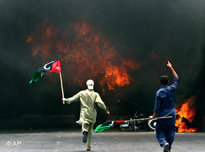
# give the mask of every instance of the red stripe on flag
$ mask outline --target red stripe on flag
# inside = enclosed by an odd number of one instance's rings
[[[116,124],[122,123],[126,121],[124,120],[116,120],[115,123]]]
[[[61,72],[61,68],[62,64],[60,61],[61,60],[58,60],[52,64],[52,68],[51,72],[55,72],[60,73]]]

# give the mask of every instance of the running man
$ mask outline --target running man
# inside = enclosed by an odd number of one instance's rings
[[[91,138],[93,130],[94,123],[96,122],[97,113],[96,110],[96,105],[100,107],[101,109],[105,110],[107,114],[111,114],[110,113],[107,109],[99,94],[93,90],[94,88],[94,81],[92,80],[88,80],[86,83],[88,89],[78,92],[77,94],[72,97],[68,98],[64,98],[61,100],[65,101],[65,103],[69,104],[76,101],[80,101],[81,105],[80,115],[80,119],[77,121],[75,122],[82,126],[83,140],[84,143],[87,143],[87,151],[91,151],[91,145],[90,147],[91,142]]]

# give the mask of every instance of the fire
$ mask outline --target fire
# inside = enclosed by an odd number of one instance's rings
[[[58,56],[63,64],[63,74],[67,76],[63,78],[67,80],[67,82],[71,80],[76,83],[80,86],[84,86],[85,81],[89,78],[93,78],[96,82],[97,80],[101,86],[104,92],[106,87],[110,90],[113,90],[117,87],[122,87],[130,84],[133,79],[129,74],[130,71],[134,71],[140,68],[141,64],[136,62],[137,61],[128,60],[121,56],[117,53],[115,48],[106,38],[100,31],[95,29],[89,25],[85,22],[82,22],[73,24],[66,29],[58,29],[54,27],[50,26],[43,22],[38,29],[33,33],[28,36],[27,43],[31,44],[32,50],[32,56],[40,56],[43,60],[45,62]]]
[[[192,123],[194,119],[195,115],[195,108],[193,107],[193,103],[194,97],[193,97],[189,99],[184,103],[182,104],[181,108],[177,109],[176,110],[177,114],[179,117],[176,121],[175,127],[176,126],[178,128],[178,132],[195,132],[198,130],[195,128],[189,128],[186,123],[186,122],[183,121],[183,117],[184,118],[187,120],[188,120],[189,123]]]

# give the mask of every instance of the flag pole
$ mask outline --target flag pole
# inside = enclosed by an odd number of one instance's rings
[[[145,120],[149,120],[156,119],[154,120],[163,119],[169,119],[173,117],[171,116],[164,116],[166,117],[162,117],[148,118],[143,118],[133,119],[125,120],[126,122],[135,121]]]
[[[60,78],[61,88],[62,98],[64,98],[64,91],[63,86],[62,75],[60,71],[59,74]],[[64,100],[63,103],[64,104],[65,104]]]

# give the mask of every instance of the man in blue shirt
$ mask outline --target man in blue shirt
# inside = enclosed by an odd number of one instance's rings
[[[172,116],[172,118],[170,119],[165,119],[157,120],[156,131],[156,136],[159,143],[162,148],[163,146],[163,152],[171,152],[171,146],[174,140],[175,132],[176,112],[174,99],[175,97],[175,91],[177,87],[179,78],[177,74],[172,66],[172,65],[168,60],[167,66],[171,69],[174,79],[173,77],[173,82],[169,87],[168,84],[169,80],[167,75],[164,75],[160,76],[160,80],[161,88],[156,92],[155,101],[154,112],[152,116],[149,117],[152,118],[153,118],[157,116],[160,117]]]

